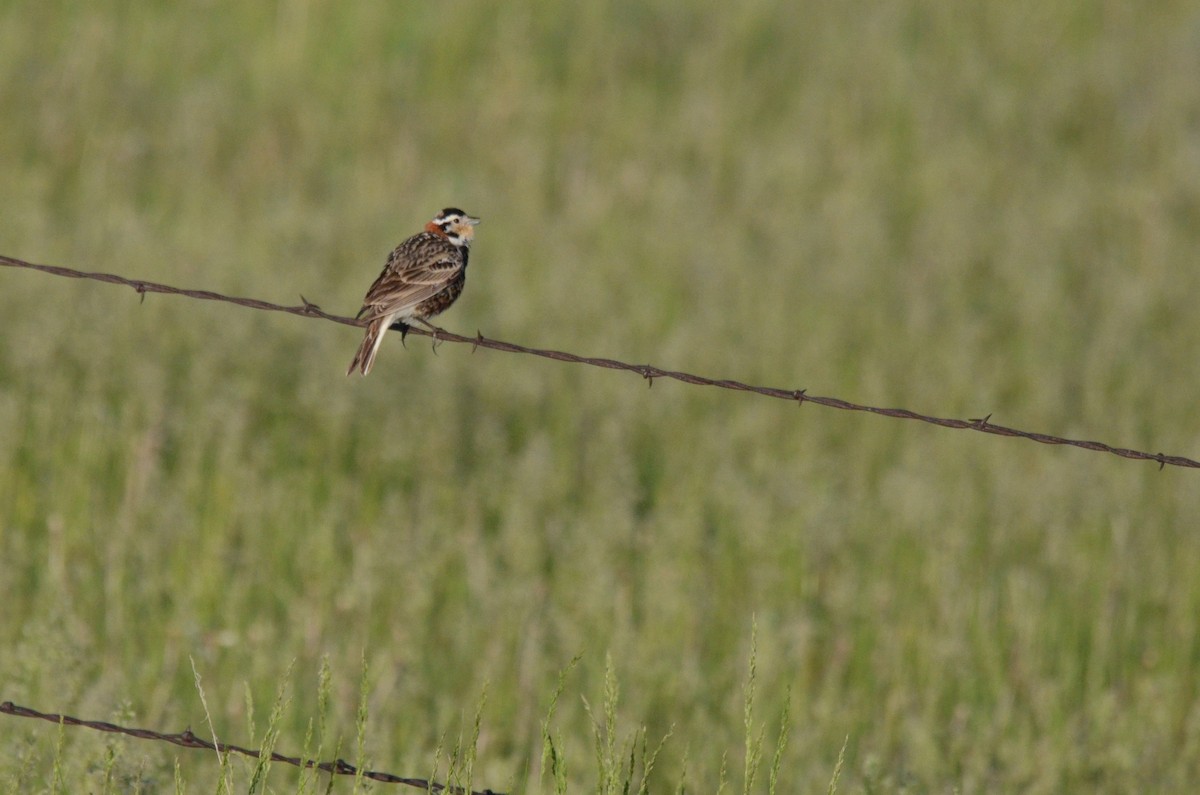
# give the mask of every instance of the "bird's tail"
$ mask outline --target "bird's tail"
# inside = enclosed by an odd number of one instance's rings
[[[391,317],[385,317],[374,320],[368,326],[364,338],[347,371],[348,376],[353,374],[358,368],[364,376],[370,372],[385,332],[390,324]]]

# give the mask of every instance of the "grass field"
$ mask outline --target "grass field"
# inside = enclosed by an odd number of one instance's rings
[[[360,333],[344,326],[0,268],[0,702],[147,727],[257,745],[274,729],[278,751],[321,750],[397,774],[444,779],[453,748],[457,776],[500,792],[652,791],[729,792],[1189,792],[1200,774],[1200,474],[1101,455],[690,386],[460,346],[391,335],[368,379],[344,377]],[[450,330],[950,416],[1194,457],[1200,454],[1200,312],[1200,11],[1190,2],[749,2],[133,3],[0,3],[0,254],[294,304],[301,294],[331,312],[352,315],[391,247],[447,204],[483,216],[465,296],[439,321]],[[17,792],[260,791],[250,764],[203,753],[0,716],[0,789]],[[264,785],[274,792],[316,791],[296,770],[274,765]],[[762,731],[761,764],[747,783],[745,758]],[[753,634],[756,638],[753,714],[745,726]],[[544,723],[554,739],[556,769],[543,769]]]

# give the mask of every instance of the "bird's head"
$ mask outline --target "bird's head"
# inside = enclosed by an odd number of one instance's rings
[[[456,208],[446,208],[437,214],[426,226],[427,231],[443,236],[456,246],[469,246],[474,239],[474,226],[480,222],[480,218],[475,218]]]

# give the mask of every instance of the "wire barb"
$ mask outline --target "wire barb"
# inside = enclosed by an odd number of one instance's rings
[[[949,429],[970,430],[994,435],[1020,438],[1044,444],[1070,446],[1095,452],[1102,452],[1128,459],[1159,462],[1161,469],[1167,466],[1200,469],[1200,461],[1178,455],[1154,454],[1099,442],[1073,439],[991,424],[989,415],[980,421],[945,418],[922,414],[906,409],[884,408],[855,403],[838,398],[807,395],[807,391],[753,385],[729,379],[720,380],[683,372],[665,370],[647,365],[635,365],[611,359],[590,357],[562,351],[535,348],[488,338],[477,332],[474,337],[465,337],[439,328],[434,332],[394,323],[390,328],[402,331],[402,343],[408,333],[433,337],[437,343],[448,342],[472,345],[472,351],[482,348],[541,357],[559,361],[638,373],[648,380],[655,378],[667,378],[694,385],[750,392],[767,397],[811,403],[839,410],[865,412],[892,418],[913,420]],[[365,320],[328,314],[307,303],[299,307],[289,307],[255,299],[230,296],[208,291],[183,289],[163,284],[130,279],[113,274],[85,272],[60,266],[40,265],[0,255],[0,265],[33,270],[63,277],[86,279],[133,287],[140,292],[154,292],[229,303],[257,310],[281,312],[358,327],[367,325]]]
[[[234,753],[254,758],[263,758],[263,751],[221,742],[211,742],[198,737],[188,728],[178,733],[161,733],[148,729],[127,727],[107,722],[86,720],[62,714],[45,713],[6,701],[0,704],[0,713],[25,718],[39,719],[61,725],[77,726],[97,731],[128,736],[138,739],[166,742],[180,747],[216,751],[225,754]],[[422,789],[428,792],[444,792],[453,795],[504,795],[489,789],[478,791],[443,784],[425,779],[399,776],[381,771],[365,770],[360,773],[363,778],[386,783],[393,783]],[[323,762],[271,752],[269,756],[271,761],[303,768],[310,768],[336,775],[351,776],[360,774],[357,768],[341,759]]]

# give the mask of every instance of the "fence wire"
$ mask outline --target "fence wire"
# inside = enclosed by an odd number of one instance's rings
[[[0,704],[0,713],[26,718],[40,719],[60,725],[77,726],[101,732],[124,735],[138,739],[164,742],[187,748],[214,751],[224,754],[232,753],[258,759],[264,756],[262,751],[222,742],[211,742],[197,736],[190,729],[177,733],[162,733],[148,729],[127,727],[107,722],[86,720],[62,714],[45,713],[6,701]],[[428,792],[445,792],[454,795],[504,795],[489,789],[478,791],[443,784],[426,779],[400,776],[380,771],[362,770],[361,778],[419,788]],[[332,775],[359,776],[358,768],[341,759],[323,762],[271,752],[269,756],[270,761],[327,772]]]
[[[792,401],[800,405],[808,403],[845,411],[865,412],[896,419],[913,420],[946,428],[1019,438],[1048,445],[1062,445],[1115,455],[1123,458],[1158,462],[1160,470],[1166,466],[1200,468],[1200,461],[1177,455],[1144,452],[1101,442],[1066,438],[1054,435],[1027,431],[990,422],[991,414],[978,419],[957,419],[932,416],[901,408],[881,408],[832,397],[809,395],[805,389],[788,389],[753,385],[730,379],[716,379],[684,372],[669,370],[647,364],[634,364],[606,358],[591,357],[555,350],[535,348],[487,338],[480,333],[468,338],[442,329],[431,331],[413,326],[408,333],[432,337],[437,341],[471,345],[473,350],[480,348],[531,355],[566,362],[636,373],[653,385],[654,378],[670,379],[689,384],[755,393],[767,397]],[[86,272],[60,266],[36,264],[0,255],[0,264],[43,272],[62,277],[91,280],[131,287],[143,297],[148,293],[160,293],[229,303],[257,310],[281,312],[353,326],[366,326],[365,321],[327,313],[300,295],[301,305],[287,306],[250,298],[231,296],[205,290],[188,289],[106,273]]]

